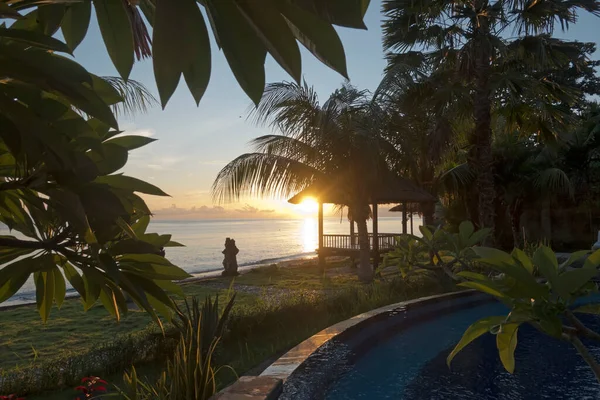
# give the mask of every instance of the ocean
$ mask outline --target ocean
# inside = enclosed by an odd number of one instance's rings
[[[235,239],[236,245],[240,251],[237,258],[240,266],[268,264],[291,259],[314,256],[318,241],[318,231],[317,220],[314,216],[303,219],[207,220],[172,221],[160,220],[151,222],[147,232],[153,232],[172,235],[172,239],[185,245],[185,247],[166,248],[166,257],[173,263],[179,266],[191,274],[195,274],[222,269],[224,242],[227,237]],[[1,305],[5,306],[35,301],[35,288],[31,278],[12,298]],[[348,234],[350,228],[347,220],[336,217],[325,217],[324,222],[324,234]],[[379,217],[379,233],[401,233],[401,217]],[[416,216],[414,222],[415,234],[422,221]],[[0,234],[9,234],[7,228],[0,226]],[[373,228],[369,222],[369,232]]]

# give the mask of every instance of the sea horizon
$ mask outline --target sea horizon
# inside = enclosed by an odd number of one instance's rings
[[[173,239],[186,247],[166,247],[166,258],[192,275],[222,270],[223,251],[225,239],[229,237],[235,239],[239,252],[237,259],[240,267],[255,266],[311,257],[315,257],[318,244],[318,227],[317,218],[313,216],[302,218],[262,218],[175,220],[152,220],[147,231],[162,234],[171,234]],[[35,302],[35,287],[31,277],[16,294],[0,305],[0,307],[7,307]],[[349,234],[350,226],[346,218],[341,219],[337,216],[326,216],[324,220],[324,234]],[[379,217],[379,233],[400,233],[402,224],[400,217]],[[421,219],[414,217],[414,232],[417,234]],[[67,281],[68,295],[72,296],[76,295]],[[0,226],[0,234],[5,234],[9,230],[4,226]],[[372,223],[368,222],[369,232],[372,232]]]

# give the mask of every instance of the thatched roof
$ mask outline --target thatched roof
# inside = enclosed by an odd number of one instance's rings
[[[412,213],[420,213],[421,211],[420,203],[410,203],[410,201],[407,205],[407,212]],[[391,212],[402,212],[403,210],[403,204],[398,204],[400,205],[395,206],[388,210]]]
[[[377,187],[373,191],[369,199],[370,203],[376,202],[380,204],[400,203],[404,202],[417,203],[422,203],[435,202],[436,198],[408,180],[403,178],[394,177],[388,179]],[[294,204],[298,204],[308,197],[312,197],[323,203],[338,204],[348,205],[349,200],[345,191],[334,183],[325,184],[316,182],[289,199],[288,202]]]

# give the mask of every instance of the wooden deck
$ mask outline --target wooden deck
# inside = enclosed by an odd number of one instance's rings
[[[325,234],[323,237],[323,251],[328,253],[337,252],[352,252],[359,251],[359,245],[358,234],[351,235],[337,234]],[[379,233],[377,236],[377,247],[375,247],[374,238],[375,238],[374,234],[369,233],[369,243],[372,250],[378,248],[380,253],[387,252],[394,248],[395,238],[401,234],[395,233]]]

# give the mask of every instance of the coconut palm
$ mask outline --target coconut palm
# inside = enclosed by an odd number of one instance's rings
[[[419,84],[415,75],[399,68],[387,73],[375,93],[375,99],[387,115],[386,120],[387,125],[383,134],[396,148],[399,156],[395,158],[394,168],[401,176],[407,176],[435,197],[443,197],[446,193],[458,191],[470,183],[472,178],[470,170],[464,166],[461,155],[465,142],[465,127],[461,126],[460,107],[464,107],[464,102],[455,101],[450,107],[443,110],[437,109],[433,104],[415,103],[413,95]],[[425,225],[433,225],[434,203],[427,203],[420,206]]]
[[[373,276],[367,227],[367,221],[370,215],[369,196],[375,184],[386,174],[390,174],[390,161],[398,155],[393,145],[382,137],[384,113],[376,103],[370,100],[368,92],[359,90],[347,85],[334,92],[324,103],[320,104],[314,90],[306,84],[284,83],[269,84],[259,105],[251,114],[258,125],[267,125],[281,133],[262,136],[251,141],[253,152],[242,155],[229,163],[219,172],[212,189],[214,199],[220,202],[239,199],[243,195],[288,198],[316,182],[323,187],[334,187],[341,192],[344,200],[341,205],[349,208],[349,213],[358,226],[360,255],[359,278],[364,281],[371,281]]]
[[[540,115],[548,115],[549,111],[559,111],[556,105],[570,102],[581,93],[558,86],[549,71],[559,71],[573,65],[584,66],[590,62],[585,58],[586,51],[576,44],[550,38],[558,22],[564,30],[577,20],[577,9],[600,15],[600,2],[596,0],[576,0],[567,2],[503,1],[474,0],[469,2],[443,1],[384,0],[383,7],[386,17],[384,23],[384,47],[389,52],[390,68],[403,68],[424,82],[422,92],[439,100],[440,104],[455,97],[452,93],[469,96],[474,127],[470,136],[471,149],[469,163],[475,172],[479,199],[478,204],[479,224],[494,228],[494,183],[492,147],[492,109],[499,97],[510,100],[511,108],[518,109],[522,104],[519,99],[537,98]],[[566,122],[559,117],[552,117],[552,123],[547,125],[551,135]],[[517,34],[517,39],[506,39],[511,30]],[[439,82],[445,83],[441,91]]]

